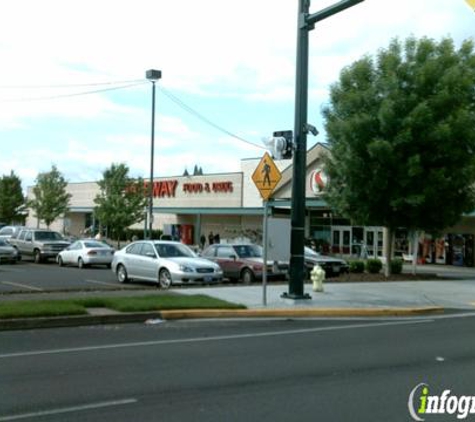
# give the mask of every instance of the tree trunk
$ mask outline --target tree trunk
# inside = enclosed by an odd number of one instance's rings
[[[419,231],[415,230],[413,234],[413,238],[412,259],[412,273],[414,276],[417,272],[417,259],[418,255],[419,239]]]
[[[384,268],[384,273],[385,277],[389,277],[391,274],[391,260],[393,248],[394,240],[394,230],[388,227],[386,229],[385,227],[386,234],[386,238],[385,249],[384,253],[386,258],[386,264]]]

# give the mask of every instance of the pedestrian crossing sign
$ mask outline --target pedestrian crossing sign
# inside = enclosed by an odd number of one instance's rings
[[[475,0],[466,0],[466,1],[469,5],[471,8],[475,10]]]
[[[252,176],[252,180],[259,191],[263,200],[267,201],[271,195],[277,185],[280,181],[282,176],[281,173],[274,162],[271,156],[266,152],[262,158],[260,162],[256,168]]]

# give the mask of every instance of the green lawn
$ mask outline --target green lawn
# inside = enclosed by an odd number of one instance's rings
[[[81,299],[51,300],[23,301],[11,301],[0,303],[0,319],[44,317],[74,315],[83,315],[87,314],[87,308],[107,308],[121,312],[144,312],[177,309],[245,309],[243,305],[235,304],[217,299],[204,295],[183,296],[174,294],[153,295],[134,297],[116,297],[100,298],[96,297]]]

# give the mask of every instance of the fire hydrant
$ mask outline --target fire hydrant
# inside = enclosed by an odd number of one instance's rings
[[[310,277],[313,284],[313,291],[318,292],[323,292],[324,290],[323,285],[323,281],[325,278],[325,272],[317,263],[311,271],[310,275]]]

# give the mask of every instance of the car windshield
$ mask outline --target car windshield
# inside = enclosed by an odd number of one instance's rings
[[[315,257],[321,256],[322,255],[318,253],[312,249],[308,247],[305,247],[304,250],[304,254],[307,255]]]
[[[109,248],[109,246],[101,242],[93,241],[86,241],[88,242],[84,242],[85,249],[86,248]]]
[[[237,254],[240,258],[255,258],[255,257],[259,258],[263,256],[262,249],[263,248],[257,245],[235,245],[233,247]]]
[[[62,236],[59,233],[55,232],[50,232],[47,231],[43,232],[36,232],[35,235],[35,239],[38,240],[63,240]]]
[[[192,250],[186,246],[178,243],[177,244],[171,243],[164,244],[162,243],[155,243],[155,247],[160,257],[164,258],[185,257],[197,257]]]

